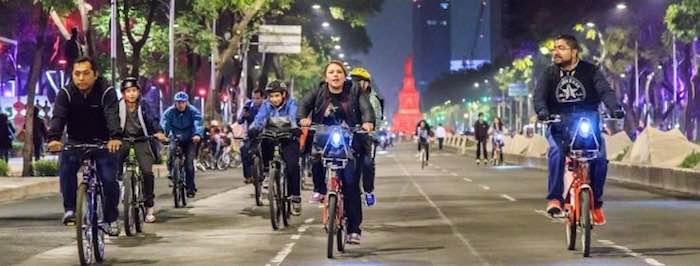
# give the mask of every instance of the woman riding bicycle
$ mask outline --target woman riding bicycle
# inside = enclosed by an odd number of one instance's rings
[[[423,147],[425,147],[426,161],[426,162],[429,161],[429,140],[433,133],[429,124],[425,120],[421,120],[418,124],[415,134],[418,140],[418,149],[419,153],[421,151]]]
[[[504,143],[505,129],[503,126],[502,119],[499,117],[494,118],[493,124],[490,130],[490,134],[492,135],[492,157],[494,164],[503,164],[503,151]],[[498,150],[498,158],[496,158],[496,153]]]
[[[368,95],[360,90],[359,86],[346,78],[347,74],[342,62],[332,61],[324,67],[325,81],[317,88],[308,93],[300,102],[297,117],[302,127],[308,127],[313,123],[332,126],[345,124],[352,127],[361,123],[363,129],[368,132],[373,130],[374,112],[369,101]],[[362,222],[362,202],[360,196],[360,189],[359,178],[355,172],[355,162],[351,159],[348,163],[346,168],[342,170],[342,177],[345,212],[348,224],[348,243],[359,244],[361,231],[360,226]],[[327,191],[325,182],[324,167],[321,160],[321,152],[327,136],[326,132],[316,131],[314,138],[314,150],[312,156],[312,169],[314,184],[314,193],[310,202],[317,203],[323,199]],[[361,147],[353,147],[354,151]],[[352,143],[356,146],[361,143]]]

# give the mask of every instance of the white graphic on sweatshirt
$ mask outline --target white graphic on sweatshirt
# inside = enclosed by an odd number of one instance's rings
[[[579,80],[572,76],[564,76],[560,81],[557,86],[556,92],[556,98],[559,103],[567,103],[580,102],[586,100],[586,91],[583,85]]]

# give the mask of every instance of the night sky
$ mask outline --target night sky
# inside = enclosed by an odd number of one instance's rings
[[[403,78],[403,65],[406,58],[412,54],[412,37],[411,2],[406,0],[385,0],[383,5],[382,12],[378,15],[369,19],[366,26],[373,44],[368,54],[359,54],[353,55],[353,58],[360,60],[371,73],[374,81],[379,90],[380,94],[385,98],[385,117],[390,118],[392,113],[396,111],[396,106],[398,102],[398,92],[402,86]]]

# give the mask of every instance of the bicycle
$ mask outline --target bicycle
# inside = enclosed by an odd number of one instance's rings
[[[309,129],[313,131],[317,131],[321,128],[325,128],[324,132],[330,132],[321,154],[322,163],[327,170],[326,175],[327,193],[323,202],[322,220],[326,231],[328,235],[327,240],[327,258],[333,258],[334,239],[337,244],[337,250],[344,253],[347,236],[347,220],[345,216],[343,199],[342,184],[342,179],[339,174],[340,170],[345,169],[349,161],[352,157],[352,142],[354,134],[367,134],[367,132],[357,128],[348,128],[340,126],[332,126],[312,125]]]
[[[492,143],[493,147],[492,159],[492,163],[494,166],[498,166],[503,165],[503,158],[502,149],[504,144],[503,139],[503,135],[494,135]]]
[[[76,236],[77,240],[78,254],[81,265],[88,265],[93,263],[93,257],[98,264],[103,261],[105,253],[105,245],[104,236],[108,227],[104,220],[104,206],[102,184],[97,176],[96,161],[92,158],[92,154],[96,151],[103,150],[107,150],[105,143],[100,144],[66,144],[63,149],[64,151],[73,150],[78,150],[82,151],[82,180],[78,186],[76,206]]]
[[[123,178],[124,197],[122,202],[124,211],[123,221],[124,221],[125,232],[127,236],[132,236],[142,232],[146,212],[145,209],[145,201],[143,193],[143,177],[135,153],[135,142],[148,141],[151,137],[145,136],[140,137],[127,137],[123,138],[124,142],[128,143],[128,154],[125,160],[123,173],[125,178]]]
[[[426,141],[422,141],[419,139],[420,154],[420,158],[421,170],[428,166],[428,157],[427,159],[429,146],[427,139]]]
[[[172,178],[171,182],[173,183],[172,190],[173,199],[175,208],[187,207],[186,190],[186,186],[185,181],[187,177],[185,169],[185,160],[186,160],[184,152],[180,144],[182,139],[178,136],[174,138],[168,140],[163,144],[168,145],[175,145],[175,155],[173,161],[170,166],[172,167]]]
[[[591,232],[593,228],[592,216],[592,212],[594,205],[593,189],[590,182],[589,173],[589,167],[590,161],[597,159],[600,154],[600,144],[593,126],[588,118],[583,117],[578,119],[575,127],[574,134],[570,141],[564,148],[566,152],[566,160],[565,165],[567,170],[572,172],[572,178],[571,184],[565,194],[564,201],[564,212],[563,217],[565,221],[566,240],[568,250],[576,250],[577,229],[581,230],[581,242],[583,250],[583,257],[590,257],[591,236]],[[546,124],[562,123],[561,115],[553,115],[550,119],[543,122]],[[567,127],[564,132],[569,132]]]
[[[268,178],[269,176],[268,192],[267,194],[269,203],[270,219],[273,230],[278,230],[280,219],[285,227],[289,226],[289,221],[291,218],[291,203],[290,192],[287,186],[287,177],[285,173],[286,165],[282,156],[281,146],[281,142],[286,141],[294,141],[294,136],[289,132],[278,132],[271,130],[264,130],[259,137],[260,140],[272,142],[274,148],[272,161],[270,160]]]

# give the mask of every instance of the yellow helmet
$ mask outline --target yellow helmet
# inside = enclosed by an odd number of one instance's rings
[[[371,74],[365,69],[361,67],[356,67],[351,70],[350,75],[352,77],[367,80],[371,80]]]

